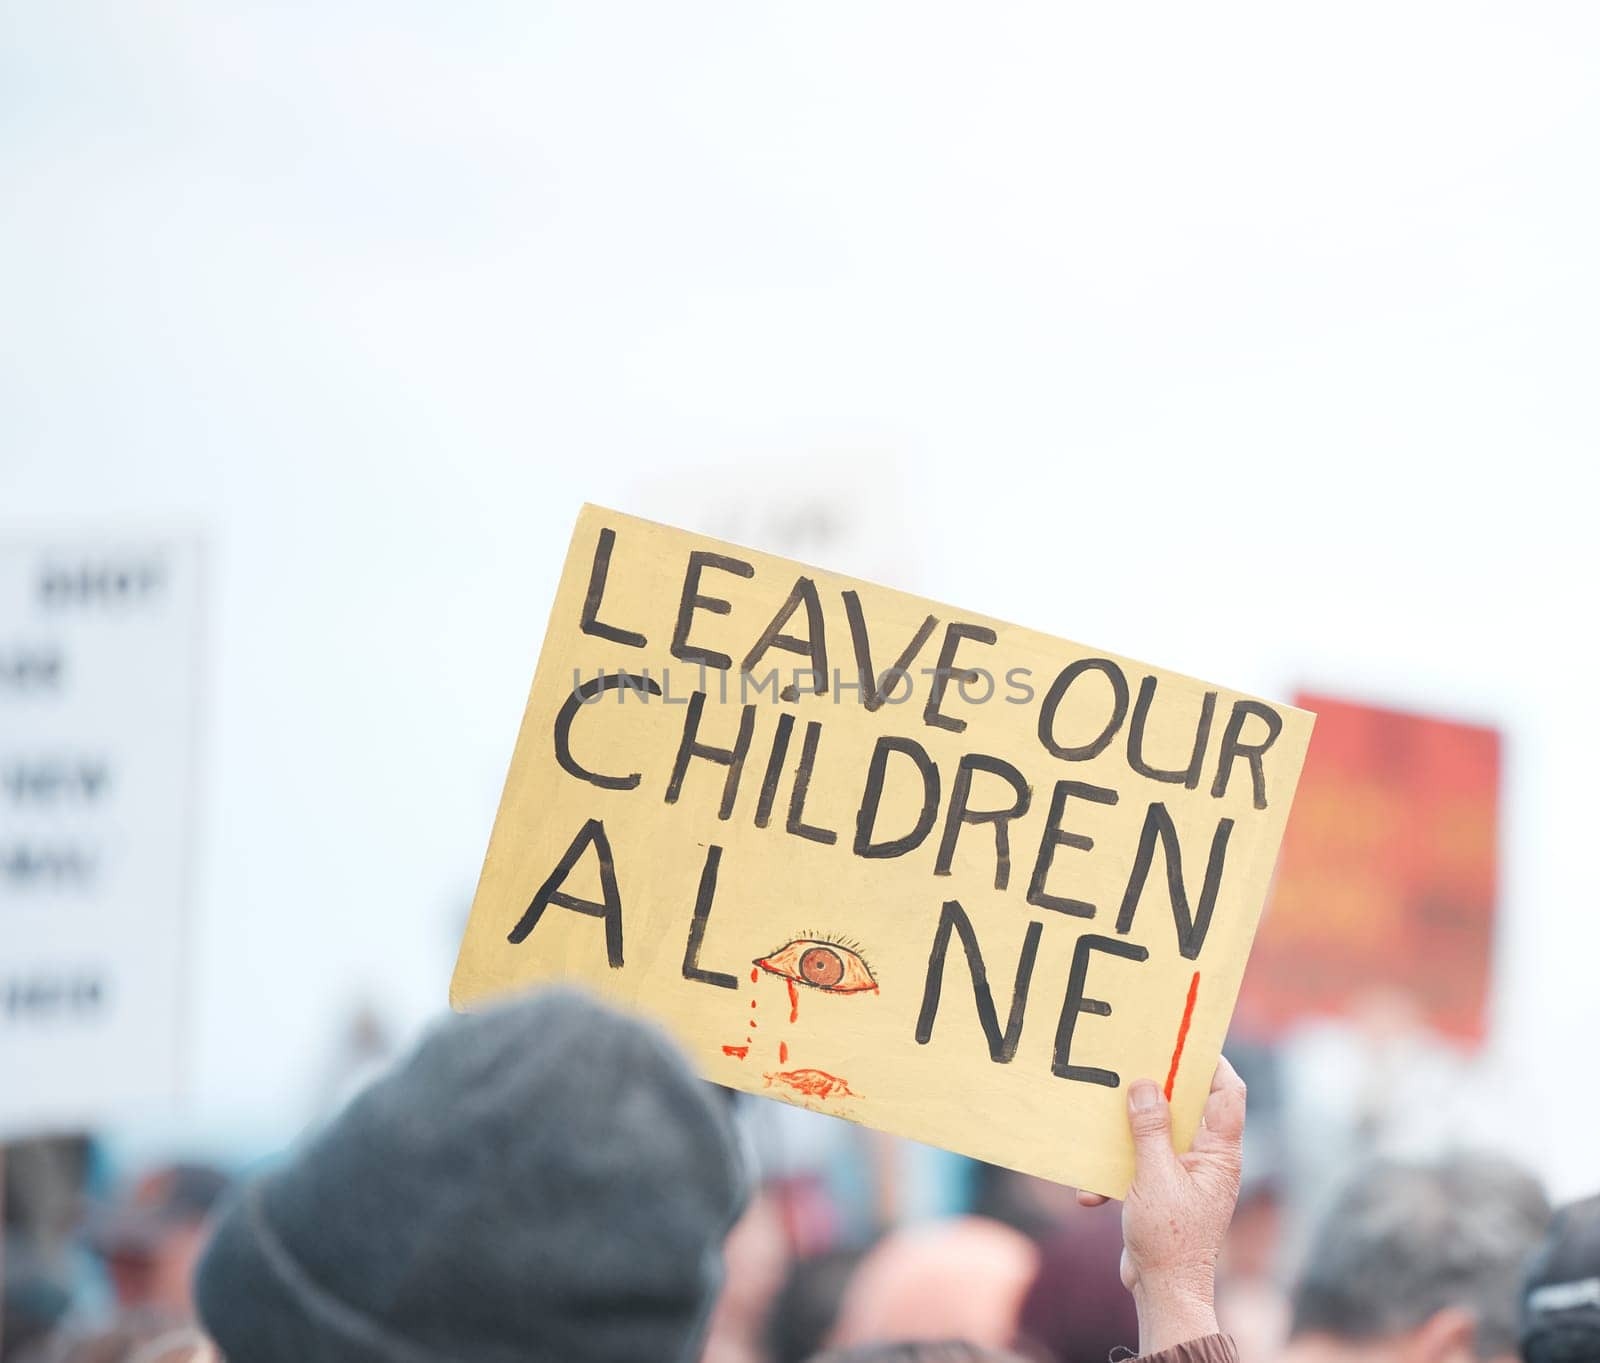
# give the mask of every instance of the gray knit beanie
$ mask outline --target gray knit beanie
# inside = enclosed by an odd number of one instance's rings
[[[438,1025],[410,1058],[368,1088],[286,1166],[240,1190],[223,1215],[197,1270],[196,1295],[202,1319],[230,1363],[686,1363],[696,1354],[720,1277],[722,1239],[740,1209],[743,1182],[729,1124],[712,1090],[694,1077],[662,1033],[561,989]]]

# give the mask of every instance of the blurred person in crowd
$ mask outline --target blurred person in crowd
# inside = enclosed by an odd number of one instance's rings
[[[1022,1301],[1039,1268],[1039,1253],[1030,1240],[1015,1229],[978,1217],[964,1217],[901,1229],[883,1238],[865,1257],[847,1287],[829,1345],[839,1347],[891,1342],[960,1339],[992,1349],[1007,1347],[1015,1338]]]
[[[998,1221],[1036,1239],[1048,1237],[1078,1210],[1073,1190],[1053,1181],[974,1160],[970,1214]]]
[[[87,1242],[105,1261],[120,1307],[127,1311],[145,1311],[181,1322],[193,1316],[191,1282],[211,1211],[230,1185],[223,1172],[204,1164],[178,1163],[151,1171],[137,1180],[119,1202],[88,1217]]]
[[[144,1313],[123,1318],[114,1325],[98,1330],[61,1332],[19,1355],[17,1363],[213,1363],[215,1356],[208,1339],[192,1326],[184,1326]]]
[[[1287,1337],[1290,1321],[1289,1299],[1280,1277],[1283,1207],[1278,1181],[1270,1167],[1258,1173],[1252,1165],[1251,1146],[1247,1139],[1243,1164],[1247,1172],[1218,1266],[1217,1307],[1220,1326],[1233,1337],[1243,1363],[1271,1363],[1277,1359]]]
[[[1354,1178],[1336,1199],[1314,1234],[1292,1298],[1292,1326],[1284,1363],[1472,1363],[1476,1360],[1511,1360],[1517,1357],[1517,1306],[1523,1266],[1547,1228],[1550,1207],[1536,1179],[1494,1156],[1459,1155],[1428,1163],[1378,1161]]]
[[[1089,1210],[1073,1204],[1063,1208],[1055,1227],[1038,1239],[1039,1269],[1021,1304],[1018,1327],[1018,1344],[1044,1363],[1104,1363],[1111,1351],[1137,1337],[1135,1305],[1118,1277],[1121,1237],[1116,1210],[1110,1206]]]
[[[72,1291],[69,1281],[62,1274],[41,1269],[29,1246],[13,1244],[4,1250],[3,1276],[0,1285],[0,1359],[7,1363],[24,1357],[29,1346],[52,1335],[67,1315],[72,1302]]]
[[[868,1251],[864,1248],[844,1247],[795,1259],[772,1304],[765,1330],[765,1344],[772,1363],[804,1363],[820,1350],[833,1333],[847,1286]]]
[[[659,1031],[568,990],[549,990],[437,1026],[406,1061],[369,1087],[284,1167],[243,1187],[230,1199],[199,1265],[194,1291],[203,1323],[228,1363],[398,1363],[429,1358],[473,1363],[694,1363],[722,1274],[721,1245],[743,1202],[743,1177],[726,1110]]]
[[[1012,1353],[985,1348],[961,1341],[923,1341],[870,1345],[828,1352],[815,1356],[811,1363],[1027,1363],[1024,1359]]]
[[[92,1161],[91,1141],[84,1135],[39,1137],[0,1144],[0,1208],[3,1212],[3,1237],[0,1241],[0,1359],[12,1359],[30,1342],[48,1335],[69,1313],[82,1268],[77,1249],[77,1234]]]
[[[1600,1195],[1564,1207],[1557,1213],[1546,1240],[1533,1256],[1524,1282],[1521,1306],[1521,1356],[1525,1363],[1592,1363],[1600,1358]]]
[[[775,1298],[784,1284],[789,1262],[788,1239],[779,1200],[764,1188],[753,1199],[724,1242],[725,1280],[712,1314],[706,1342],[699,1363],[768,1363],[763,1333]]]

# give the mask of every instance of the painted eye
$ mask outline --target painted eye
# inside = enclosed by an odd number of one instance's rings
[[[803,938],[792,941],[770,955],[755,961],[755,965],[771,973],[827,992],[852,993],[877,990],[878,985],[869,967],[856,950],[838,943]]]

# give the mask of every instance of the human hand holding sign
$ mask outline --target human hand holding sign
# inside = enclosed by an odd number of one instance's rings
[[[1141,1354],[1147,1355],[1218,1331],[1214,1305],[1215,1266],[1239,1196],[1246,1087],[1225,1057],[1220,1059],[1190,1151],[1180,1156],[1172,1150],[1170,1107],[1155,1083],[1143,1079],[1130,1085],[1128,1107],[1135,1157],[1135,1174],[1122,1211],[1124,1243],[1121,1271],[1123,1282],[1134,1296],[1139,1316]],[[1079,1192],[1079,1202],[1090,1207],[1107,1201],[1103,1196]]]

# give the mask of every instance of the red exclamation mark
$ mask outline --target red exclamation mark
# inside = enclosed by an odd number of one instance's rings
[[[1195,971],[1189,988],[1186,1003],[1178,1032],[1164,1091],[1167,1102],[1171,1101],[1176,1076],[1188,1034],[1195,1006],[1200,974]]]

